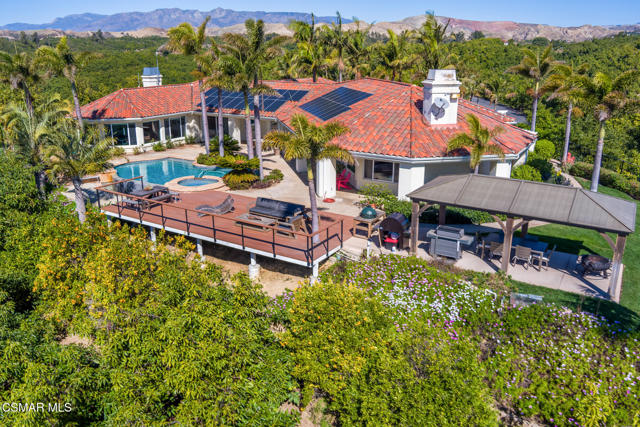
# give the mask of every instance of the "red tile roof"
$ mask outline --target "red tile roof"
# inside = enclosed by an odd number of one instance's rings
[[[129,88],[121,89],[81,107],[81,113],[84,119],[104,120],[109,119],[144,118],[194,111],[199,103],[199,86],[197,82],[190,83],[147,87]]]
[[[524,149],[536,139],[534,135],[511,124],[511,119],[487,108],[459,98],[458,123],[454,125],[430,125],[422,114],[423,91],[421,87],[409,84],[369,78],[339,83],[324,79],[315,83],[308,79],[264,81],[275,89],[293,89],[309,91],[299,102],[288,101],[275,112],[262,111],[263,117],[275,117],[289,126],[293,114],[304,114],[314,123],[325,123],[299,107],[306,102],[341,86],[369,93],[373,95],[353,105],[347,110],[330,120],[338,120],[350,129],[349,133],[338,138],[336,142],[350,151],[412,158],[447,157],[447,141],[457,133],[469,131],[465,118],[470,112],[477,115],[484,127],[502,126],[505,131],[492,142],[503,148],[504,154],[516,154]],[[199,110],[198,86],[196,82],[190,84],[128,89],[123,89],[82,107],[83,117],[98,119],[121,118],[141,118],[174,113]],[[244,111],[236,109],[223,109],[224,113],[241,115]],[[217,110],[213,107],[209,107],[210,113]]]

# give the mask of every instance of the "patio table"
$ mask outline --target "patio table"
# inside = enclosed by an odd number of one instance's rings
[[[168,192],[169,191],[167,187],[158,185],[154,185],[152,188],[148,189],[133,190],[130,194],[137,197],[148,198],[154,197]]]
[[[532,249],[532,251],[544,253],[548,247],[548,243],[540,241],[536,241],[527,239],[523,239],[518,237],[514,237],[512,241],[512,247],[518,246],[523,246]]]

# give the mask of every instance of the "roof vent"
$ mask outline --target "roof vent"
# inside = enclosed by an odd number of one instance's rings
[[[461,82],[456,79],[456,71],[447,69],[441,70],[433,70],[429,70],[427,79],[423,82],[424,101],[423,102],[423,114],[430,124],[444,124],[449,125],[457,123],[457,113]]]
[[[161,75],[158,67],[144,67],[142,75],[142,83],[143,87],[160,86],[162,85],[162,75]]]

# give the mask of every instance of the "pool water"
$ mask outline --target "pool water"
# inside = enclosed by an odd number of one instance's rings
[[[227,174],[231,169],[212,166],[201,167],[193,165],[191,161],[171,158],[153,160],[132,162],[115,167],[118,176],[123,179],[128,179],[140,176],[144,176],[144,182],[154,184],[163,185],[170,181],[180,177],[193,176],[198,177],[215,177],[220,178]]]
[[[218,181],[217,179],[205,178],[189,178],[182,180],[178,181],[178,184],[184,186],[197,186],[217,183]]]

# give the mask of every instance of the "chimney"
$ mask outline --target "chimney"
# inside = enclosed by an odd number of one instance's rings
[[[423,114],[429,123],[433,125],[441,124],[446,125],[457,124],[457,118],[458,102],[461,82],[456,79],[456,71],[447,69],[441,70],[433,70],[429,70],[427,79],[423,83],[423,91],[424,95],[423,106]]]
[[[142,83],[143,87],[160,86],[162,85],[162,76],[159,71],[159,67],[144,67],[142,77]]]

